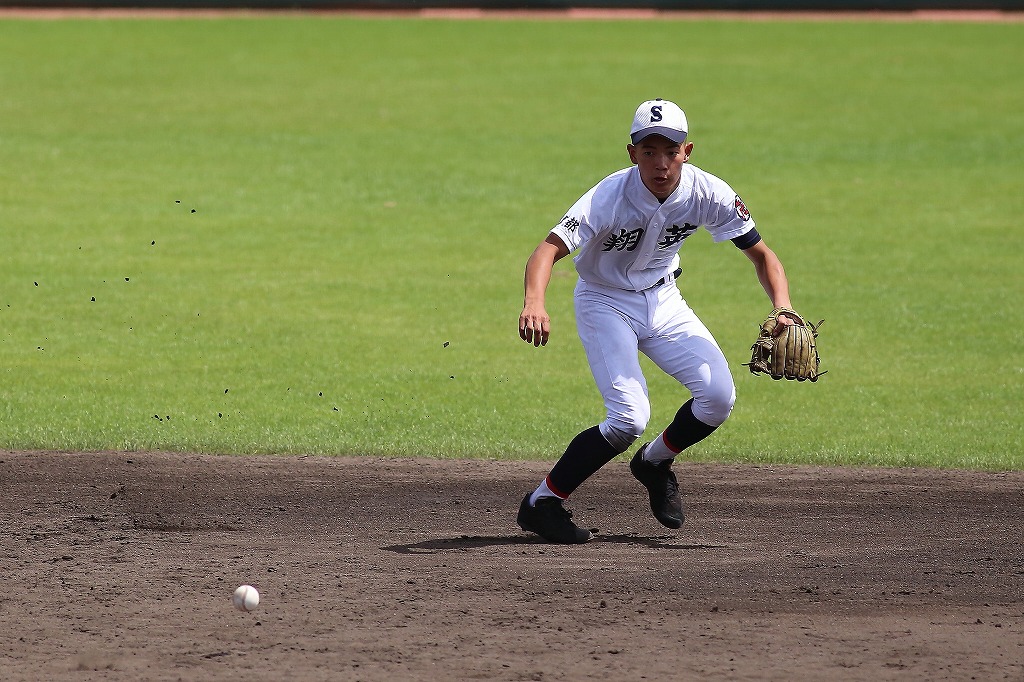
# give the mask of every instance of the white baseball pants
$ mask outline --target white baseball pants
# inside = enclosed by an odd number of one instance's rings
[[[718,426],[728,418],[735,401],[735,386],[726,358],[710,332],[683,299],[676,285],[672,282],[640,292],[634,292],[597,285],[579,280],[574,297],[578,332],[596,383],[602,395],[607,414],[600,426],[601,433],[610,444],[624,452],[646,429],[651,413],[647,382],[641,370],[638,351],[647,356],[661,369],[689,390],[694,400],[692,408],[695,417],[710,426]]]

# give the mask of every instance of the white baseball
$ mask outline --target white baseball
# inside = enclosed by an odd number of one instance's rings
[[[236,609],[243,611],[251,611],[257,607],[260,601],[260,596],[258,591],[255,587],[248,585],[240,585],[234,592],[232,596],[232,602]]]

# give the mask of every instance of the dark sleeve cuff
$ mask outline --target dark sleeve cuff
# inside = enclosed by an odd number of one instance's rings
[[[745,250],[759,243],[762,239],[756,228],[751,228],[748,232],[731,240],[738,249]]]

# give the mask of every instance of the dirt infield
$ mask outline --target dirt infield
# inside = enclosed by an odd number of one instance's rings
[[[517,501],[546,471],[549,464],[355,458],[273,457],[252,458],[132,453],[82,454],[0,452],[2,534],[0,620],[7,644],[0,655],[0,678],[7,680],[667,680],[1024,680],[1023,473],[983,473],[912,470],[676,465],[686,492],[688,519],[683,530],[668,532],[651,519],[644,492],[621,461],[612,462],[576,493],[570,505],[581,525],[601,528],[596,540],[581,546],[549,546],[514,526]],[[257,585],[264,601],[252,614],[232,610],[229,594],[242,582]]]

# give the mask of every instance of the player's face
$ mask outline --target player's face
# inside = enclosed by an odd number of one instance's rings
[[[637,144],[627,146],[631,162],[637,165],[644,185],[660,200],[666,199],[676,188],[680,181],[682,165],[687,162],[692,148],[692,143],[679,144],[659,135],[649,135]]]

